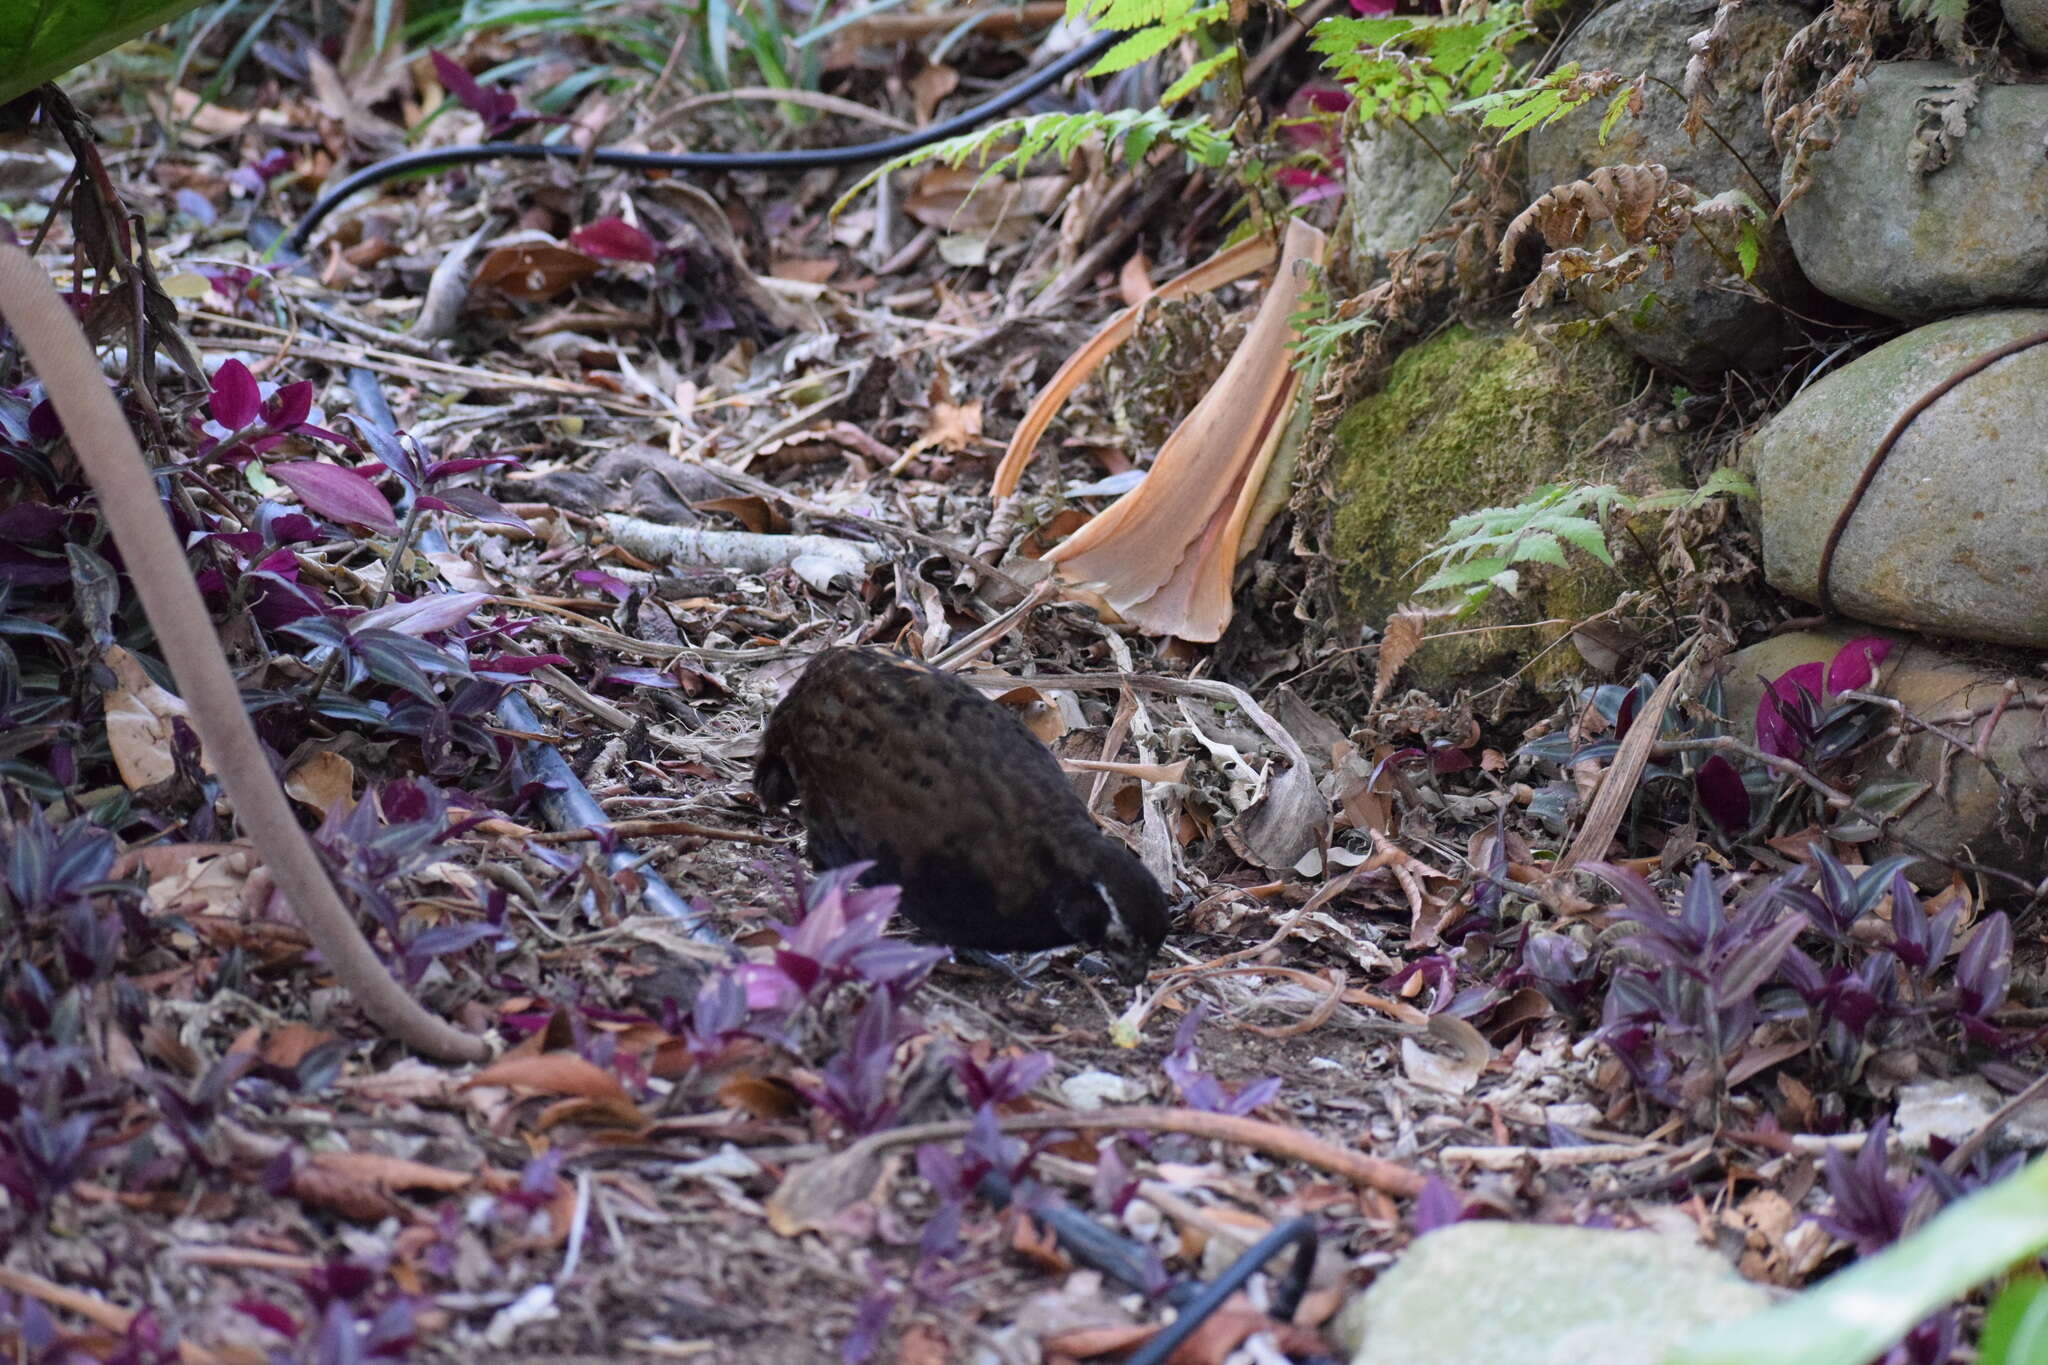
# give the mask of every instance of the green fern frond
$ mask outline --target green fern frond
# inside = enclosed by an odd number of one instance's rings
[[[1228,158],[1230,141],[1199,116],[1176,118],[1156,109],[1031,115],[995,121],[973,132],[935,142],[892,159],[866,174],[835,202],[830,212],[834,217],[881,176],[912,166],[935,163],[956,169],[975,160],[983,169],[972,190],[977,191],[988,179],[1024,169],[1036,156],[1051,155],[1064,162],[1072,158],[1084,142],[1098,135],[1108,147],[1121,143],[1126,164],[1134,167],[1156,146],[1165,143],[1179,146],[1196,165],[1220,167]]]
[[[1556,122],[1612,89],[1597,80],[1581,81],[1578,63],[1566,63],[1534,85],[1476,96],[1455,107],[1454,112],[1480,112],[1483,126],[1504,128],[1502,142]],[[1625,99],[1617,98],[1610,107],[1600,130],[1603,140],[1612,122],[1626,106]]]
[[[1326,17],[1312,30],[1311,47],[1323,56],[1325,68],[1347,87],[1361,118],[1372,119],[1387,114],[1410,121],[1447,112],[1453,100],[1487,92],[1506,65],[1508,49],[1531,31],[1515,5],[1493,4],[1474,20]]]

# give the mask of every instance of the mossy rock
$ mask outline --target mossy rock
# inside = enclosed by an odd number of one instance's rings
[[[1340,608],[1352,623],[1377,627],[1415,593],[1418,562],[1458,516],[1490,507],[1517,505],[1545,483],[1614,483],[1633,493],[1687,485],[1678,441],[1668,437],[1588,455],[1618,425],[1641,392],[1645,369],[1623,347],[1602,337],[1550,347],[1503,329],[1476,330],[1458,326],[1412,348],[1394,362],[1382,391],[1361,401],[1339,421],[1330,471],[1335,498],[1331,540]],[[1492,682],[1535,661],[1526,678],[1537,686],[1555,683],[1584,669],[1570,647],[1547,651],[1567,627],[1525,625],[1542,620],[1578,621],[1607,610],[1631,583],[1647,580],[1649,568],[1621,554],[1614,570],[1579,550],[1568,550],[1566,567],[1523,566],[1519,597],[1495,592],[1467,624],[1526,627],[1455,635],[1427,643],[1409,663],[1409,680],[1428,688]]]

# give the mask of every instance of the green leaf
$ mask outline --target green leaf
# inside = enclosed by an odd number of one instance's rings
[[[1196,62],[1160,96],[1159,102],[1162,107],[1171,105],[1192,94],[1225,67],[1240,60],[1242,51],[1234,46]]]
[[[57,76],[196,7],[198,0],[4,0],[0,5],[0,56],[0,105]]]
[[[1574,518],[1557,527],[1557,534],[1611,568],[1614,564],[1613,557],[1606,544],[1605,531],[1598,523],[1580,518]]]
[[[1602,119],[1598,132],[1598,144],[1604,147],[1614,126],[1626,111],[1631,97],[1635,92],[1633,88],[1626,88],[1615,95]]]
[[[1922,1319],[1967,1290],[2048,1247],[2048,1157],[2042,1157],[2006,1179],[1954,1203],[1917,1232],[1876,1255],[1860,1261],[1800,1295],[1752,1317],[1703,1330],[1665,1357],[1665,1365],[1860,1365],[1877,1357]]]
[[[1508,569],[1510,561],[1503,556],[1472,560],[1440,569],[1418,588],[1419,593],[1454,587],[1465,587],[1475,583],[1489,581]]]
[[[1738,230],[1736,249],[1744,280],[1752,278],[1759,262],[1762,242],[1759,234],[1751,221],[1745,220]]]
[[[1159,53],[1183,36],[1183,31],[1162,25],[1137,32],[1114,45],[1087,73],[1093,76],[1101,76],[1131,67]]]
[[[2038,1274],[2019,1277],[2007,1285],[1989,1307],[1978,1344],[1978,1365],[2048,1365],[2048,1284]]]
[[[1515,544],[1514,563],[1533,562],[1563,567],[1565,563],[1564,550],[1557,536],[1547,532],[1534,532],[1520,538]]]

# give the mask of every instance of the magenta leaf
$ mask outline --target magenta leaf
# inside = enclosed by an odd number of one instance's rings
[[[270,465],[266,472],[290,489],[307,509],[333,520],[393,535],[399,529],[389,503],[367,478],[353,470],[323,462],[304,461]]]
[[[431,495],[422,495],[420,500],[423,507],[432,507],[436,502],[445,508],[487,523],[530,529],[523,519],[480,490],[468,488],[443,489]]]
[[[1695,774],[1695,789],[1708,814],[1723,831],[1732,835],[1748,828],[1751,814],[1750,796],[1737,769],[1723,756],[1715,754],[1709,756]]]
[[[1823,697],[1825,669],[1819,662],[1810,662],[1790,669],[1773,681],[1759,698],[1756,716],[1757,745],[1766,752],[1778,757],[1795,758],[1802,752],[1809,737],[1803,718]]]
[[[659,248],[652,237],[641,229],[615,216],[602,219],[570,233],[569,245],[587,255],[601,259],[638,261],[652,263],[659,258]]]
[[[1865,636],[1850,640],[1839,649],[1827,667],[1826,682],[1827,692],[1830,696],[1851,690],[1862,691],[1875,680],[1877,669],[1891,653],[1893,642],[1883,637]]]
[[[209,409],[215,420],[231,432],[247,427],[258,418],[261,408],[261,398],[257,380],[240,360],[229,359],[220,366],[213,377],[209,399]]]
[[[1438,776],[1468,770],[1474,766],[1474,760],[1468,751],[1444,741],[1432,742],[1430,754],[1431,771]]]
[[[466,107],[479,116],[494,132],[516,108],[516,98],[506,93],[485,90],[464,67],[439,51],[430,49],[430,55],[438,79],[444,88]]]
[[[425,470],[424,479],[429,484],[470,471],[498,465],[517,468],[522,462],[515,457],[506,455],[461,457],[435,462]]]
[[[262,414],[267,425],[278,431],[291,431],[307,420],[311,410],[312,386],[311,381],[298,381],[279,388],[263,406]]]
[[[633,591],[632,585],[612,575],[597,570],[578,570],[571,575],[573,580],[579,583],[600,588],[622,602],[628,598]]]
[[[418,489],[423,479],[421,467],[411,448],[396,435],[367,420],[350,414],[349,418],[362,436],[371,453],[405,483],[408,488]]]
[[[545,667],[568,667],[573,662],[566,656],[555,654],[533,655],[512,655],[500,654],[474,660],[472,665],[475,672],[480,674],[526,675]]]

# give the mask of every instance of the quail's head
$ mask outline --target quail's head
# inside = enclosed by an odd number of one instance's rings
[[[1057,913],[1060,922],[1079,942],[1100,948],[1121,982],[1130,987],[1142,983],[1168,929],[1169,909],[1166,896],[1153,876],[1129,849],[1105,835],[1092,840],[1076,876],[1069,880]]]

